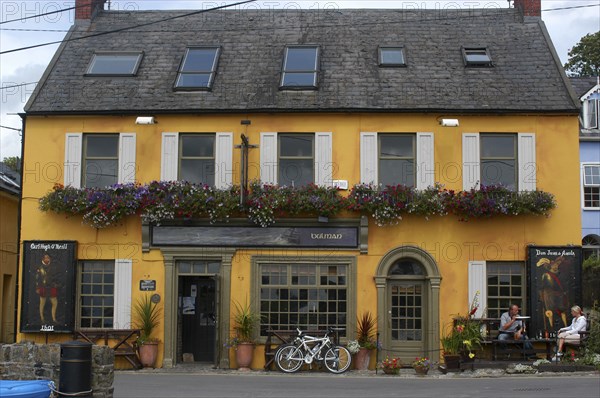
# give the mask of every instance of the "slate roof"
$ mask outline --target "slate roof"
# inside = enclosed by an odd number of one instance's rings
[[[130,30],[70,42],[62,46],[25,108],[27,114],[104,113],[112,114],[138,113],[276,112],[351,111],[410,112],[460,111],[478,113],[558,112],[577,113],[578,107],[542,21],[523,18],[516,9],[458,10],[345,10],[315,10],[216,11],[154,24]],[[212,92],[175,92],[173,86],[179,65],[187,45],[216,45],[223,47]],[[315,91],[280,91],[279,84],[284,47],[292,44],[318,44],[321,51],[319,89]],[[68,37],[75,38],[180,15],[190,11],[103,11],[88,25],[75,26]],[[145,51],[137,77],[83,77],[94,51]],[[408,67],[403,68],[380,68],[377,61],[377,50],[380,45],[404,45]],[[460,46],[485,46],[490,50],[494,68],[465,68]]]
[[[576,94],[577,98],[581,98],[585,94],[597,84],[598,84],[598,77],[569,77],[570,81]]]
[[[0,161],[0,190],[19,196],[21,189],[19,184],[20,178],[19,174],[11,169],[4,163]]]

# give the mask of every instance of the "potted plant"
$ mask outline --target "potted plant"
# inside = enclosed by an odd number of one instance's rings
[[[235,305],[235,311],[233,318],[235,335],[229,341],[228,347],[236,348],[236,360],[239,370],[249,370],[253,355],[254,345],[254,341],[253,337],[255,328],[259,323],[261,318],[259,314],[253,312],[248,304],[243,306],[236,302]]]
[[[422,375],[426,375],[428,372],[433,366],[433,362],[426,357],[418,357],[412,362],[412,366],[415,370],[417,374]]]
[[[133,308],[134,312],[134,323],[136,327],[140,329],[140,336],[136,342],[140,361],[144,367],[154,367],[158,354],[158,347],[159,339],[152,337],[153,330],[160,324],[160,308],[151,300],[150,295],[146,294],[136,302]]]
[[[390,359],[387,355],[384,360],[379,363],[378,368],[383,369],[384,373],[389,374],[398,375],[402,366],[402,362],[399,358],[395,357]]]
[[[368,370],[372,350],[377,348],[377,343],[374,338],[376,327],[376,320],[368,310],[357,319],[357,341],[360,347],[355,357],[355,366],[357,370]]]
[[[472,318],[478,308],[478,292],[471,303],[469,311],[467,315],[457,315],[453,317],[453,322],[446,326],[446,335],[441,338],[441,341],[446,369],[460,368],[460,361],[471,361],[475,356],[474,351],[481,347],[482,336],[480,323]]]

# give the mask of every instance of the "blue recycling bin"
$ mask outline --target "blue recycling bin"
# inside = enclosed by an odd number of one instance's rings
[[[21,380],[17,381],[11,380],[0,380],[0,397],[5,398],[49,398],[51,393],[51,386],[53,386],[53,382],[48,380]]]

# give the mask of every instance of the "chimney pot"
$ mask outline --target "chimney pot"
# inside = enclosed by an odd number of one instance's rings
[[[96,15],[98,11],[102,10],[106,0],[75,0],[75,20],[91,20]]]
[[[514,0],[514,8],[520,9],[521,13],[525,16],[534,17],[541,17],[541,0]]]

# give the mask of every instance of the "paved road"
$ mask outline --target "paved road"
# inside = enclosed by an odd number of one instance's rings
[[[600,397],[600,377],[599,373],[577,374],[546,374],[526,376],[473,378],[462,375],[455,375],[416,377],[400,377],[380,375],[358,375],[352,372],[342,375],[319,374],[315,375],[301,373],[293,375],[287,375],[276,373],[254,372],[243,374],[237,372],[209,374],[194,374],[127,372],[115,372],[114,397],[143,398],[258,397],[310,398],[315,397],[339,398],[396,397],[435,397],[452,398],[473,397],[510,398],[514,397],[533,398]]]

